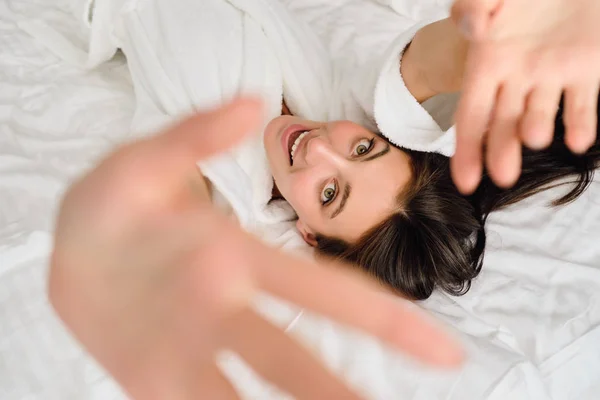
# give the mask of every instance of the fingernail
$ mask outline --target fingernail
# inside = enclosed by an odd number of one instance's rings
[[[503,171],[503,176],[498,176],[495,183],[499,188],[507,190],[513,187],[517,182],[520,176],[520,169],[514,169],[513,171],[507,170]]]
[[[569,131],[565,140],[568,148],[576,155],[583,155],[589,150],[593,143],[591,140],[585,139],[588,137],[587,132],[577,131],[571,131],[570,133]]]
[[[530,149],[539,151],[548,148],[550,145],[552,140],[551,136],[549,139],[545,133],[546,132],[536,132],[531,135],[529,140],[528,146]]]
[[[576,155],[583,155],[588,152],[591,146],[586,143],[579,143],[575,145],[571,145],[571,151]]]

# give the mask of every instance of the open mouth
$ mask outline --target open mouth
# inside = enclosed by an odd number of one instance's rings
[[[308,128],[299,124],[295,124],[286,128],[281,137],[281,141],[282,151],[287,153],[289,160],[289,165],[292,166],[294,165],[294,158],[297,157],[301,150],[300,146],[304,146],[306,143],[303,142],[304,138],[311,132],[316,129],[318,129],[317,127],[313,127],[313,129]]]
[[[295,155],[299,148],[299,146],[304,137],[308,135],[309,131],[307,130],[299,130],[294,132],[289,136],[287,144],[288,151],[290,163],[291,167],[293,164]]]

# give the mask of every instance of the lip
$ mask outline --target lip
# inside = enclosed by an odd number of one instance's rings
[[[281,141],[282,149],[286,157],[290,158],[289,151],[289,145],[290,139],[294,133],[306,131],[310,130],[306,127],[298,124],[294,124],[287,128],[283,133],[281,137]]]

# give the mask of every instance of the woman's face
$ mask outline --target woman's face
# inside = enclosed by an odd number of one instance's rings
[[[398,194],[411,178],[411,171],[408,155],[361,126],[348,121],[321,123],[305,120],[292,116],[282,116],[273,120],[266,128],[264,143],[270,166],[277,188],[298,214],[298,228],[308,243],[314,246],[316,233],[337,238],[352,243],[359,239],[366,231],[382,221],[399,207],[396,200]]]

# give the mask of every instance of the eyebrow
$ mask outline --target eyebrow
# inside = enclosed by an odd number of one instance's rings
[[[344,192],[339,206],[333,213],[330,217],[330,219],[332,219],[338,216],[343,210],[346,204],[351,192],[352,188],[348,183],[346,183],[344,188]]]
[[[365,158],[360,160],[360,162],[367,162],[381,157],[390,152],[390,144],[388,143],[386,143],[386,147],[384,149],[377,153]]]
[[[330,217],[330,219],[333,219],[339,215],[343,211],[349,197],[351,193],[352,187],[347,182],[344,188],[344,192],[339,206],[333,213]],[[378,153],[372,155],[361,160],[361,162],[365,162],[374,160],[381,157],[385,155],[390,152],[390,147],[389,143],[386,143],[386,147]]]

